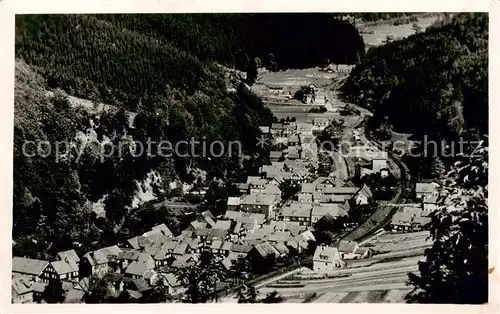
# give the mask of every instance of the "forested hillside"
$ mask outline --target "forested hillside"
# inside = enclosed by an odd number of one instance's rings
[[[430,137],[453,139],[460,135],[468,134],[473,136],[488,133],[488,15],[480,13],[466,13],[455,15],[450,22],[439,24],[429,28],[425,32],[369,50],[363,62],[355,68],[342,89],[347,99],[362,105],[374,111],[374,124],[378,125],[383,122],[393,125],[396,131],[412,133],[418,135],[426,134]]]

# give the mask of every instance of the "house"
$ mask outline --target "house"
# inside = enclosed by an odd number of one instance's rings
[[[208,227],[208,224],[205,222],[203,222],[195,220],[196,221],[192,221],[189,226],[184,230],[187,231],[195,232],[200,229],[204,229]]]
[[[211,243],[210,247],[210,251],[214,254],[219,254],[221,253],[220,249],[221,250],[223,243],[223,241],[219,240],[215,240]]]
[[[269,156],[271,162],[281,161],[279,160],[283,158],[283,152],[279,151],[270,151]]]
[[[187,251],[189,243],[187,242],[179,242],[172,251],[172,255],[175,256],[184,255]],[[213,229],[209,229],[207,230],[211,230]]]
[[[259,191],[260,193],[265,195],[269,195],[273,196],[276,202],[277,202],[281,201],[282,197],[282,192],[278,186],[274,184],[270,183],[269,183],[265,185],[263,189]]]
[[[393,230],[398,231],[410,231],[411,229],[412,221],[412,217],[411,213],[401,211],[397,211],[393,216],[391,220],[391,225]]]
[[[311,224],[314,224],[326,215],[329,215],[335,219],[339,217],[342,217],[347,215],[347,213],[343,207],[341,205],[333,203],[325,203],[321,204],[314,204],[312,208],[311,215]]]
[[[213,214],[208,210],[207,210],[198,215],[198,216],[195,220],[199,222],[205,223],[212,228],[215,224],[215,218]]]
[[[270,127],[268,126],[259,126],[259,128],[260,132],[264,135],[268,135],[270,132]]]
[[[249,193],[249,185],[246,183],[236,183],[235,186],[241,194],[245,194]]]
[[[431,196],[424,197],[422,200],[422,207],[423,211],[428,212],[432,212],[437,209],[439,204],[438,202],[439,196],[437,195],[429,195]]]
[[[354,199],[356,204],[359,205],[365,205],[370,203],[373,199],[373,195],[369,187],[365,184],[364,184],[359,191],[355,194]]]
[[[286,149],[285,158],[292,160],[297,160],[301,158],[301,154],[302,148],[299,146],[290,146]]]
[[[355,259],[361,258],[362,259],[372,257],[374,253],[374,251],[372,248],[364,247],[359,247],[355,252]]]
[[[51,262],[51,264],[53,268],[54,269],[58,280],[65,281],[74,281],[78,282],[79,280],[79,270],[77,266],[74,262],[70,262],[67,260],[60,260],[62,261],[57,261]]]
[[[294,249],[295,250],[299,253],[301,253],[308,248],[311,241],[315,241],[315,237],[314,236],[310,230],[307,230],[294,237],[286,243],[287,246]]]
[[[40,282],[34,281],[28,276],[16,276],[12,278],[11,287],[11,303],[33,303],[41,299],[42,294],[45,289],[46,285]]]
[[[67,291],[65,298],[64,303],[73,304],[84,303],[84,299],[86,292],[79,289],[72,288]]]
[[[228,232],[231,228],[231,221],[229,220],[217,220],[215,225],[214,225],[213,229],[219,229],[228,230]]]
[[[168,246],[163,245],[163,246],[152,255],[151,255],[155,263],[155,268],[160,268],[166,265],[167,262],[170,255],[169,256],[169,251],[167,247]]]
[[[253,193],[246,196],[242,198],[241,203],[241,208],[248,212],[256,213],[260,213],[264,214],[267,218],[275,216],[274,207],[276,203],[276,199],[274,195],[265,194],[261,193]]]
[[[160,273],[160,275],[163,279],[163,283],[167,288],[167,294],[174,296],[183,293],[183,287],[181,283],[173,273]]]
[[[107,256],[103,251],[98,250],[96,251],[92,251],[87,253],[83,256],[81,268],[82,276],[83,277],[90,275],[94,275],[99,277],[103,277],[104,275],[108,273],[108,263],[109,261]]]
[[[173,236],[173,235],[169,228],[163,223],[162,224],[152,227],[152,231],[161,231],[166,237],[170,237]]]
[[[283,130],[284,127],[282,123],[272,123],[270,130],[270,132],[274,137],[278,136],[282,136]]]
[[[331,122],[328,118],[324,118],[318,117],[319,118],[314,118],[312,121],[313,126],[317,129],[322,129],[328,126]]]
[[[287,138],[292,135],[296,133],[297,129],[297,127],[296,123],[292,122],[291,123],[283,125],[282,134],[283,137]]]
[[[197,262],[198,260],[196,256],[197,255],[189,254],[184,254],[186,255],[176,256],[171,266],[177,268],[184,268]]]
[[[56,273],[54,269],[51,264],[47,261],[40,260],[14,256],[12,260],[12,273],[15,274],[28,276],[34,278],[34,282],[48,283],[49,280],[53,280],[57,279]]]
[[[228,241],[224,241],[222,245],[219,250],[219,252],[225,256],[228,256],[231,251],[233,244],[233,243]]]
[[[152,243],[148,237],[144,236],[137,236],[127,240],[127,245],[128,247],[136,250],[140,250],[147,246],[151,245]]]
[[[278,257],[282,258],[289,254],[289,250],[283,242],[277,242],[273,244],[273,247],[278,251],[279,255]]]
[[[285,243],[293,237],[289,231],[274,231],[274,232],[270,234],[267,238],[267,241],[274,245],[274,244],[279,243]]]
[[[288,146],[296,146],[300,145],[300,139],[298,134],[295,134],[291,136],[288,139]]]
[[[62,261],[67,261],[65,262],[71,263],[73,268],[79,269],[80,258],[79,257],[73,248],[70,250],[69,250],[57,253],[57,257]]]
[[[143,253],[141,253],[141,255],[137,261],[134,261],[127,266],[124,272],[124,275],[134,279],[144,278],[143,277],[146,272],[146,271],[151,270],[155,268],[155,262],[151,256],[147,254]]]
[[[263,242],[256,245],[248,252],[247,257],[250,262],[252,268],[254,273],[265,273],[271,269],[275,265],[276,261],[280,254],[269,242]]]
[[[417,182],[415,188],[416,198],[421,200],[435,195],[438,195],[438,190],[439,184],[438,184],[434,182],[427,183],[421,182]]]
[[[240,206],[240,197],[228,197],[227,204],[227,210],[232,210],[230,211],[237,210],[238,210]]]
[[[260,177],[254,176],[248,176],[247,179],[247,184],[249,184],[250,193],[253,191],[251,190],[257,191],[263,189],[264,187],[268,182],[268,180]]]
[[[310,123],[297,123],[297,132],[306,135],[312,135],[313,133],[314,126]]]
[[[293,201],[282,208],[282,210],[279,215],[279,219],[283,221],[288,221],[297,222],[303,226],[309,226],[311,222],[311,218],[312,204],[310,203],[302,203]]]
[[[342,259],[353,259],[356,257],[355,252],[359,249],[359,245],[356,241],[344,240],[339,240],[336,246],[337,247]]]
[[[345,267],[345,263],[342,259],[340,254],[337,248],[328,246],[318,246],[315,251],[313,258],[313,271],[322,271],[333,270],[339,268]]]

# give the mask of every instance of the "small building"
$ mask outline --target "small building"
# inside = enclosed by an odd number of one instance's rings
[[[433,196],[438,194],[438,190],[439,184],[438,184],[434,182],[427,183],[421,182],[417,182],[415,188],[416,198],[421,200],[425,198]]]
[[[372,192],[369,187],[365,184],[364,184],[354,197],[355,203],[358,205],[364,205],[368,204],[373,200],[373,196]]]
[[[61,261],[57,261],[51,262],[51,264],[55,271],[57,278],[61,281],[73,281],[78,282],[79,280],[79,270],[74,262],[69,263],[66,259]]]
[[[12,260],[12,273],[15,274],[28,276],[34,278],[36,282],[47,283],[51,280],[57,279],[56,273],[50,262],[47,261],[14,256]]]
[[[276,199],[274,195],[265,194],[261,193],[256,193],[250,194],[242,198],[241,203],[241,208],[248,212],[256,213],[260,213],[264,214],[266,218],[273,217],[275,216],[274,207],[276,203]]]
[[[248,258],[250,262],[252,268],[255,273],[265,273],[269,271],[276,263],[276,259],[281,255],[269,242],[263,242],[256,245],[248,252]]]
[[[228,197],[227,204],[227,210],[232,210],[230,211],[237,210],[238,210],[240,206],[240,197]]]
[[[356,258],[356,252],[359,248],[359,244],[355,241],[345,240],[340,240],[336,245],[340,254],[341,254],[342,259],[352,259]]]
[[[345,267],[346,263],[343,261],[337,248],[328,246],[318,246],[315,251],[313,258],[313,271],[325,271],[332,270]]]
[[[276,162],[281,161],[279,160],[283,158],[283,152],[279,151],[270,151],[269,156],[271,162]]]
[[[93,275],[97,276],[101,278],[108,273],[108,263],[109,261],[106,254],[99,250],[86,253],[83,257],[81,268],[82,274],[82,278],[89,275]]]
[[[40,282],[34,281],[28,276],[16,276],[12,278],[11,289],[11,303],[33,303],[41,299],[42,294],[45,289],[46,285]]]
[[[294,201],[281,208],[283,209],[279,215],[279,219],[286,222],[290,221],[291,222],[298,222],[302,226],[309,226],[311,223],[311,217],[312,207],[313,207],[311,203],[303,203]]]
[[[288,146],[296,146],[300,145],[300,139],[298,135],[299,134],[295,134],[291,136],[288,139]]]
[[[347,213],[344,208],[340,204],[330,203],[323,203],[321,204],[314,204],[312,208],[311,217],[311,224],[314,224],[326,215],[330,215],[332,218],[336,219],[347,215]]]

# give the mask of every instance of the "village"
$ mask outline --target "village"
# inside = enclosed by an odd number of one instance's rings
[[[382,252],[366,244],[368,239],[357,241],[348,235],[364,222],[343,220],[356,208],[360,210],[369,206],[377,208],[377,200],[371,187],[365,183],[357,184],[365,175],[376,174],[383,178],[393,175],[401,180],[399,171],[387,153],[370,146],[357,123],[359,119],[346,120],[356,122],[343,128],[353,145],[350,156],[341,156],[337,151],[329,152],[318,145],[317,136],[335,120],[342,108],[337,105],[326,109],[336,115],[314,116],[308,121],[283,121],[259,127],[263,137],[271,149],[269,155],[270,163],[259,168],[259,176],[249,176],[246,181],[236,184],[242,196],[228,198],[226,214],[216,217],[209,210],[199,214],[181,234],[174,235],[165,224],[159,224],[147,232],[126,241],[78,256],[74,250],[59,252],[57,260],[46,261],[17,256],[12,259],[12,300],[16,303],[29,303],[38,300],[50,280],[59,280],[63,285],[66,303],[80,303],[88,291],[91,276],[111,276],[108,288],[111,294],[119,294],[126,290],[132,298],[140,299],[144,292],[161,282],[167,286],[168,294],[175,298],[181,296],[184,288],[171,270],[197,262],[203,252],[210,252],[227,271],[241,258],[248,260],[255,274],[266,274],[299,259],[308,258],[309,276],[355,266],[349,261],[370,260]],[[376,235],[396,233],[420,232],[430,220],[428,214],[434,210],[437,202],[437,183],[417,182],[412,203],[402,203],[384,228],[377,231]],[[341,220],[343,230],[332,244],[317,243],[316,228],[323,221],[330,223]],[[310,84],[312,94],[303,96],[308,107],[328,104],[327,92]],[[280,190],[285,186],[287,191]]]

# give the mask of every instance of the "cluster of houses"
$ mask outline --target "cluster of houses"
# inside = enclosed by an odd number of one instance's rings
[[[397,211],[392,218],[391,225],[393,231],[400,232],[407,232],[424,230],[431,221],[430,214],[438,208],[439,190],[439,184],[435,182],[417,182],[415,188],[415,197],[419,203],[402,207],[402,208]]]

